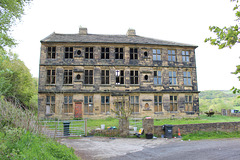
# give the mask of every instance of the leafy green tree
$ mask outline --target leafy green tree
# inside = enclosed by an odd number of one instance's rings
[[[226,26],[222,28],[217,26],[211,26],[210,25],[209,30],[217,35],[216,36],[215,38],[210,37],[205,39],[205,43],[209,41],[211,45],[215,45],[219,47],[219,49],[222,49],[226,47],[232,48],[235,45],[239,43],[240,43],[240,30],[239,26],[240,20],[240,9],[239,0],[232,0],[230,1],[235,3],[235,7],[233,9],[234,13],[235,11],[236,21],[238,24],[226,27]],[[240,75],[240,65],[236,65],[237,68],[235,72],[233,72],[233,74],[238,75]],[[232,90],[234,94],[239,93],[240,93],[240,89],[234,87],[230,90]],[[240,80],[240,76],[238,76],[239,82]],[[240,96],[237,97],[240,98]]]
[[[31,0],[0,0],[0,48],[6,47],[11,47],[15,45],[16,44],[14,39],[10,36],[9,31],[11,31],[11,27],[15,24],[17,20],[21,20],[20,19],[23,14],[24,8]]]

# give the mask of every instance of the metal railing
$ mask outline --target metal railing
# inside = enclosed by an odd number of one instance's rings
[[[60,137],[65,137],[72,136],[70,137],[77,136],[87,136],[87,131],[86,120],[69,120],[67,121],[42,121],[38,122],[40,123],[42,133],[48,136],[53,138]]]

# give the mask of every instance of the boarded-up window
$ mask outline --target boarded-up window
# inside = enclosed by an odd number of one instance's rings
[[[133,113],[139,113],[139,96],[130,96],[130,102],[131,108]]]
[[[73,100],[73,97],[71,96],[64,96],[64,113],[73,113],[73,102],[72,104]]]
[[[110,97],[108,96],[101,96],[101,113],[110,113]]]
[[[93,96],[84,96],[84,114],[93,114],[93,106],[94,108],[93,101]]]
[[[154,96],[154,112],[162,112],[162,96]]]
[[[177,96],[170,96],[170,111],[177,111],[178,104],[177,100]]]

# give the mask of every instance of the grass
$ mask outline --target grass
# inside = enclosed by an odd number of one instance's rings
[[[174,119],[165,119],[159,120],[155,119],[154,121],[154,125],[160,125],[169,124],[173,125],[188,124],[193,124],[204,123],[208,123],[225,122],[235,122],[240,121],[240,118],[238,117],[223,116],[219,115],[215,115],[211,117],[207,117],[206,115],[200,115],[200,117],[196,118],[192,119],[194,118],[190,118]]]
[[[209,132],[197,131],[199,132],[190,133],[192,134],[183,135],[182,140],[195,140],[210,139],[214,139],[229,138],[240,138],[240,132],[225,132],[217,131]]]
[[[0,159],[4,160],[11,159],[23,159],[30,160],[34,159],[43,160],[47,159],[50,160],[55,160],[59,159],[66,160],[76,160],[79,158],[74,154],[74,150],[72,148],[68,148],[64,145],[62,145],[54,140],[37,134],[30,133],[30,132],[23,129],[11,128],[6,129],[8,130],[2,131],[0,133]]]

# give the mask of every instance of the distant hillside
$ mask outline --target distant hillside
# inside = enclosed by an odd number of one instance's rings
[[[230,90],[209,90],[207,91],[201,91],[199,95],[200,107],[200,111],[204,112],[209,110],[212,109],[215,111],[221,111],[221,109],[240,109],[240,98],[238,98],[236,97],[240,95],[233,94]]]

